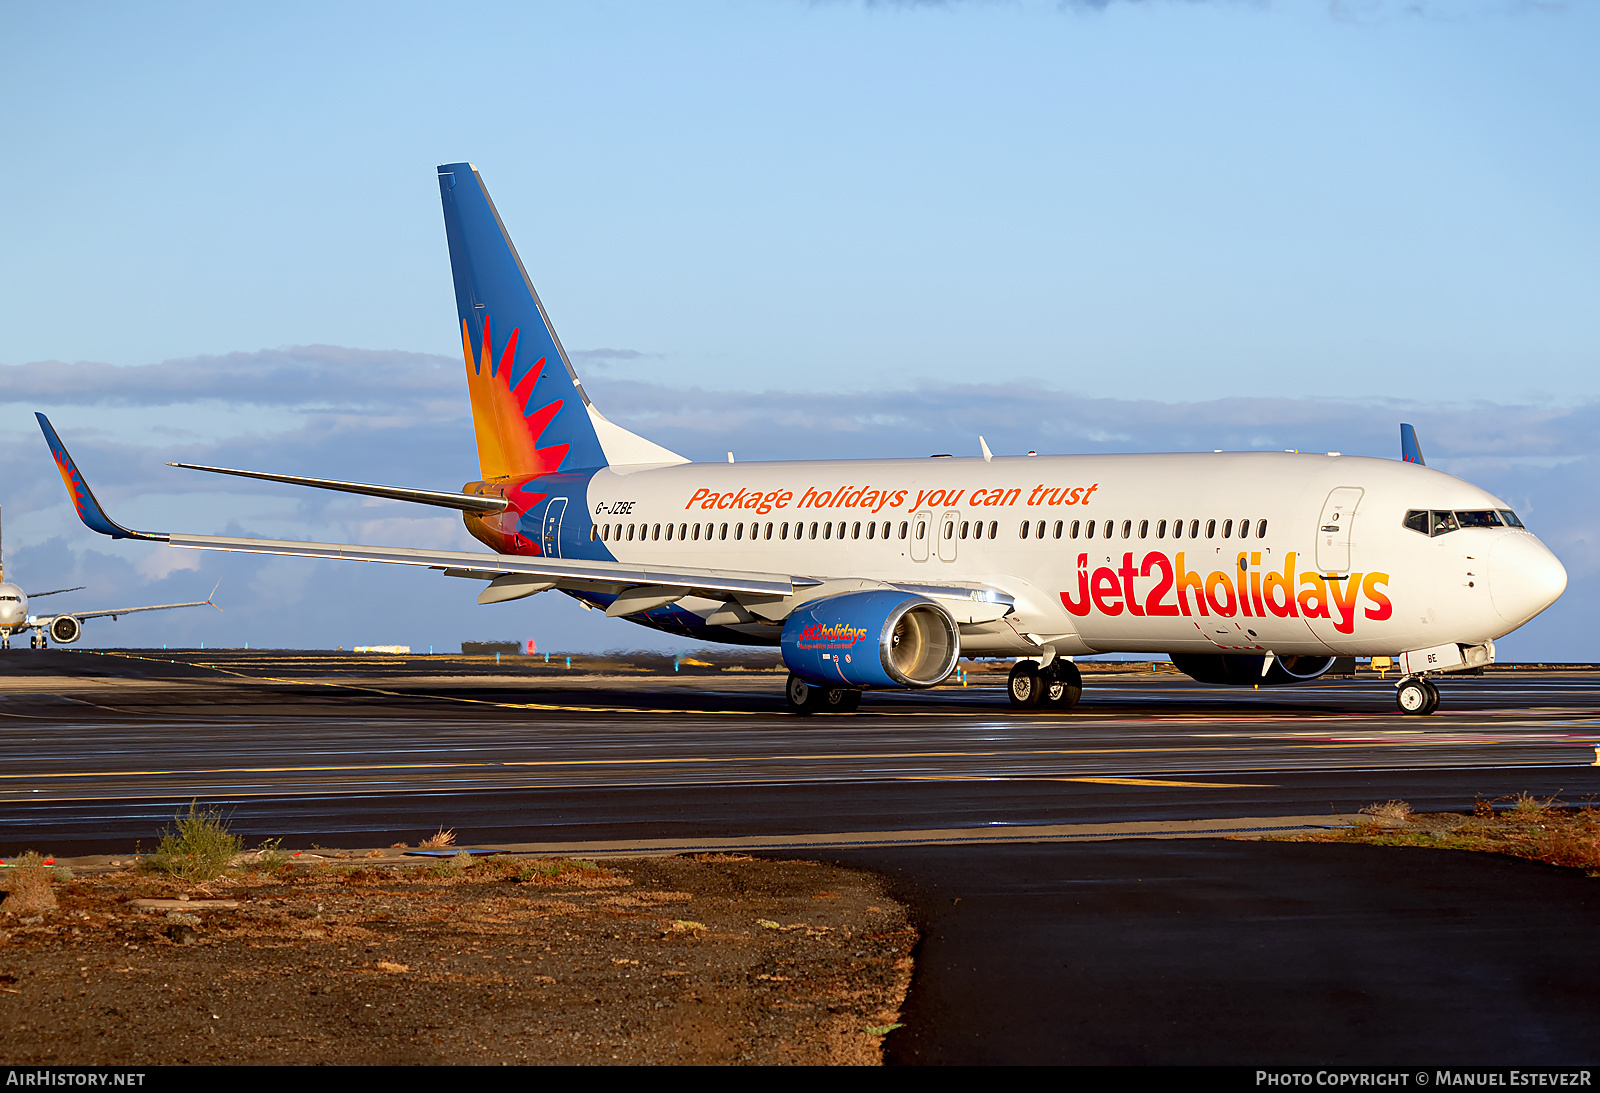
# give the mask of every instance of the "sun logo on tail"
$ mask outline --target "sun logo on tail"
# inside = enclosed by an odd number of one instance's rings
[[[474,353],[466,321],[462,321],[463,347],[481,473],[484,480],[545,474],[558,470],[570,447],[567,443],[539,449],[538,440],[564,403],[559,399],[530,412],[527,405],[548,361],[542,357],[530,367],[514,388],[510,385],[519,331],[514,328],[496,364],[492,360],[489,316],[484,315],[481,353]]]

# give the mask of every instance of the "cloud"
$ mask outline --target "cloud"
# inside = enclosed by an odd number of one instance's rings
[[[79,405],[158,406],[214,400],[236,404],[359,408],[407,405],[456,393],[461,385],[461,361],[439,356],[398,351],[375,351],[316,345],[172,360],[154,364],[122,366],[93,362],[46,361],[0,366],[0,403]]]
[[[599,348],[584,350],[569,350],[568,355],[577,364],[592,367],[606,368],[618,362],[626,362],[644,359],[650,355],[636,350],[628,349]]]
[[[1085,397],[1035,379],[855,392],[716,392],[600,375],[586,385],[609,418],[692,458],[748,460],[976,455],[980,433],[997,454],[1301,449],[1396,458],[1399,421],[1415,423],[1430,465],[1466,478],[1506,499],[1566,563],[1573,583],[1557,607],[1501,644],[1506,656],[1566,660],[1600,658],[1586,608],[1600,590],[1600,402],[1566,406],[1419,403],[1385,399],[1229,398],[1187,403]],[[66,419],[55,422],[112,515],[136,527],[479,550],[459,521],[433,510],[167,468],[172,460],[451,489],[478,476],[459,362],[426,355],[305,347],[128,368],[76,364],[28,378],[21,369],[0,369],[0,400],[72,403],[101,426],[77,430]],[[8,571],[34,586],[92,585],[70,599],[85,606],[199,599],[221,578],[224,613],[177,612],[89,630],[88,644],[177,642],[318,647],[390,641],[447,649],[466,639],[535,637],[547,649],[684,648],[687,643],[588,612],[549,594],[492,609],[476,606],[477,584],[404,568],[181,552],[145,544],[102,541],[78,525],[38,432],[25,420],[11,433],[0,432],[0,459],[8,470],[5,502]],[[106,421],[188,420],[199,398],[215,399],[218,412],[247,403],[275,405],[282,426],[267,430],[249,412],[225,419],[237,428],[206,437],[143,430],[113,435]],[[237,390],[218,380],[219,369],[240,377]]]

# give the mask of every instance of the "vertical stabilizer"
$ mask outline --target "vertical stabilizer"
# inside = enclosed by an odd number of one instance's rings
[[[1403,461],[1420,465],[1425,465],[1425,463],[1415,429],[1411,424],[1401,423],[1400,428],[1402,457]]]
[[[686,460],[609,422],[592,407],[475,167],[467,162],[439,166],[438,173],[482,477],[487,479],[599,467],[611,464],[681,462]]]

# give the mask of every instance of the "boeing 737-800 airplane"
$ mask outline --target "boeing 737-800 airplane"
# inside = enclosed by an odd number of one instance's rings
[[[961,655],[1016,658],[1009,693],[1015,707],[1071,707],[1082,689],[1072,657],[1106,652],[1169,653],[1179,669],[1207,683],[1286,684],[1322,675],[1340,655],[1399,655],[1399,708],[1424,715],[1439,704],[1433,677],[1493,662],[1493,642],[1552,605],[1566,587],[1565,569],[1498,497],[1425,466],[1408,428],[1403,461],[1291,452],[991,457],[840,461],[694,463],[608,421],[588,399],[474,166],[457,162],[438,170],[482,478],[454,493],[207,467],[198,469],[452,508],[495,554],[130,531],[102,511],[47,420],[39,419],[84,523],[105,535],[161,541],[176,547],[416,565],[487,583],[477,600],[484,605],[557,589],[598,609],[662,631],[719,642],[777,646],[791,673],[786,698],[797,712],[853,709],[863,689],[931,687],[948,677]]]
[[[84,620],[110,616],[114,621],[122,615],[141,612],[213,605],[210,600],[187,603],[69,612],[52,615],[32,615],[29,610],[29,600],[80,590],[85,586],[28,594],[18,585],[5,579],[3,561],[0,559],[0,648],[9,649],[11,638],[22,631],[31,630],[30,648],[45,648],[52,639],[59,644],[72,644],[80,639]]]

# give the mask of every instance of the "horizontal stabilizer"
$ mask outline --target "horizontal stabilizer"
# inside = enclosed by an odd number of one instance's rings
[[[166,464],[174,467],[304,486],[485,514],[495,514],[505,510],[509,505],[503,498],[342,481],[178,463]]]
[[[27,594],[30,599],[35,599],[63,593],[81,590],[88,586],[75,586],[75,587]]]

